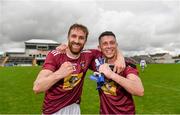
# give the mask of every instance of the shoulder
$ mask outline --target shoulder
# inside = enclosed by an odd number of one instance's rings
[[[60,55],[62,53],[57,50],[53,50],[49,52],[50,55],[55,56]]]
[[[138,75],[138,70],[135,63],[125,60],[127,61],[125,61],[126,65],[125,70],[123,71],[126,77],[129,73],[130,74]]]
[[[81,52],[83,54],[101,54],[101,52],[97,49],[86,49]]]
[[[81,52],[83,54],[88,53],[92,53],[92,50],[88,49],[86,49]]]
[[[101,52],[97,49],[85,49],[81,52],[84,53],[88,53],[97,52]]]
[[[60,56],[63,55],[62,53],[57,50],[51,50],[53,51],[49,51],[48,56],[47,54],[46,59],[54,59],[62,57]]]
[[[136,69],[137,68],[135,63],[131,61],[127,60],[125,60],[126,66],[126,67],[130,67]]]
[[[59,51],[55,50],[51,50],[53,51],[50,51],[46,57],[46,59],[43,65],[43,69],[45,69],[50,70],[54,72],[57,68],[56,69],[57,65],[58,67],[59,61],[61,57],[60,55],[62,55]]]
[[[49,57],[49,55],[53,57],[58,57],[62,55],[64,55],[64,54],[57,50],[53,50],[49,52],[48,55]]]

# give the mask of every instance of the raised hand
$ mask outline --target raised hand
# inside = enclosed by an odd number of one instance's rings
[[[103,73],[104,74],[106,78],[111,79],[111,74],[114,72],[110,69],[109,64],[105,63],[106,64],[102,64],[99,68],[99,73]]]
[[[57,48],[56,46],[56,50],[57,50],[62,53],[65,53],[67,48],[69,47],[65,44],[60,44]]]
[[[61,78],[64,78],[68,76],[73,73],[74,70],[73,67],[72,63],[68,62],[64,62],[61,66],[56,72],[57,73],[63,77]]]

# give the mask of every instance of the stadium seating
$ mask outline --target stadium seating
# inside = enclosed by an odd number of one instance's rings
[[[33,57],[9,57],[4,66],[32,66]]]
[[[148,64],[151,63],[156,63],[150,56],[144,55],[139,55],[141,56],[136,56],[130,57],[135,60],[136,60],[137,64],[141,61],[140,60],[144,59],[142,60],[146,60],[147,65]]]
[[[4,64],[8,58],[6,57],[0,57],[0,66],[4,66]]]

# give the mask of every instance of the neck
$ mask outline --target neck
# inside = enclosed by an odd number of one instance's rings
[[[110,64],[114,64],[114,63],[117,59],[115,55],[114,57],[110,58],[111,59],[105,58],[107,59],[107,63]]]
[[[70,50],[69,48],[66,52],[66,55],[70,58],[75,59],[79,58],[80,54],[81,53],[77,54],[73,54]]]

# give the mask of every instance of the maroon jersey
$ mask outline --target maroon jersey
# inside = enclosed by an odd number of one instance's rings
[[[51,114],[56,112],[62,108],[71,104],[76,103],[80,104],[80,97],[82,93],[82,88],[85,74],[90,66],[93,70],[94,60],[94,59],[101,55],[101,53],[99,51],[95,50],[88,50],[81,52],[80,57],[77,59],[73,59],[69,58],[66,54],[62,54],[59,52],[55,50],[52,50],[48,55],[43,66],[43,69],[47,69],[52,71],[54,72],[60,68],[60,67],[63,63],[68,61],[72,63],[74,68],[74,72],[69,76],[68,76],[63,79],[62,79],[55,84],[48,90],[45,93],[44,101],[43,106],[43,113],[46,114]]]
[[[106,78],[104,86],[103,85],[99,91],[100,99],[100,114],[135,114],[135,106],[133,100],[132,95],[125,90],[125,89],[115,82],[111,80],[107,80]],[[126,77],[127,75],[131,73],[137,75],[138,75],[138,73],[137,69],[130,66],[127,66],[124,71],[120,73],[121,76]]]

